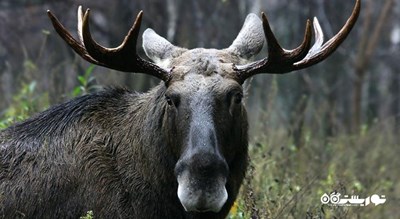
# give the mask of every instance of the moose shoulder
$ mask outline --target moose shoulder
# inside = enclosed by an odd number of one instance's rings
[[[78,27],[79,41],[73,38],[52,13],[47,12],[57,32],[80,56],[92,63],[120,71],[145,73],[159,78],[163,81],[147,93],[139,94],[123,89],[107,89],[100,92],[83,96],[53,107],[23,122],[14,125],[0,132],[0,218],[77,218],[92,209],[97,218],[225,218],[236,197],[245,174],[247,164],[248,130],[246,111],[242,102],[243,93],[242,84],[247,78],[260,73],[285,73],[311,66],[327,58],[340,45],[350,32],[356,21],[360,10],[360,0],[357,0],[353,12],[345,25],[332,39],[323,44],[323,35],[317,20],[314,20],[315,44],[311,47],[311,22],[307,22],[304,40],[298,48],[291,50],[281,48],[270,28],[266,16],[262,13],[262,20],[252,13],[248,16],[239,34],[230,47],[221,50],[199,48],[190,50],[176,47],[149,28],[143,34],[143,47],[147,55],[153,62],[146,61],[138,56],[135,49],[142,17],[141,12],[120,47],[110,49],[100,46],[92,39],[89,29],[89,9],[85,13],[78,8]],[[249,61],[263,48],[265,38],[268,45],[268,57],[254,62]]]

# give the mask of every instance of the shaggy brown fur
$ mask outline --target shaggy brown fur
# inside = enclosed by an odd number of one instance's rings
[[[219,213],[191,213],[185,212],[176,194],[177,183],[174,168],[179,158],[174,140],[168,137],[176,135],[168,123],[169,110],[165,100],[165,85],[161,84],[145,94],[138,94],[122,89],[111,89],[77,98],[66,103],[55,106],[25,121],[0,132],[0,218],[77,218],[92,209],[96,218],[224,218],[235,199],[246,169],[247,151],[247,125],[244,108],[240,114],[244,115],[241,125],[230,133],[240,137],[234,140],[238,151],[229,163],[229,175],[226,187],[229,194],[228,201]],[[237,131],[242,132],[238,136]]]

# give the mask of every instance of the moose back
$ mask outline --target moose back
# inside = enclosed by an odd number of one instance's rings
[[[89,10],[78,9],[78,30],[79,40],[74,39],[49,10],[48,14],[55,29],[70,47],[87,61],[98,65],[125,72],[141,72],[158,78],[163,81],[147,93],[139,94],[123,89],[114,88],[83,96],[53,107],[25,121],[15,124],[0,132],[0,218],[78,218],[90,209],[97,218],[225,218],[236,197],[245,174],[248,156],[248,125],[246,111],[242,101],[243,95],[242,83],[248,78],[256,74],[271,73],[281,74],[309,67],[323,60],[333,53],[350,32],[356,21],[360,10],[360,0],[357,0],[352,14],[342,29],[332,38],[324,44],[322,31],[316,18],[313,24],[307,21],[304,39],[300,46],[293,50],[284,50],[278,43],[263,13],[261,20],[254,14],[248,15],[240,32],[231,46],[225,49],[188,49],[176,47],[149,28],[143,34],[143,49],[152,62],[137,56],[136,47],[142,16],[141,12],[121,45],[116,48],[106,48],[98,44],[92,39],[89,28]],[[262,48],[266,38],[268,46],[268,57],[257,61],[250,61]],[[315,44],[311,44],[313,25]]]

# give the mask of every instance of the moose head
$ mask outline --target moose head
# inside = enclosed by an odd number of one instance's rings
[[[57,32],[74,51],[90,63],[125,72],[136,72],[151,75],[162,80],[160,90],[163,112],[163,116],[156,119],[161,121],[163,133],[157,133],[164,136],[175,160],[173,171],[176,177],[177,186],[176,193],[184,209],[189,212],[219,212],[225,205],[225,213],[235,199],[246,169],[248,140],[247,133],[248,128],[246,112],[242,99],[244,94],[242,86],[245,80],[257,74],[282,74],[309,67],[322,61],[333,53],[349,34],[357,19],[360,9],[360,0],[357,0],[353,12],[341,30],[324,44],[323,33],[317,19],[307,22],[303,42],[294,50],[287,50],[281,47],[271,29],[266,15],[262,12],[262,20],[253,14],[248,15],[240,32],[231,45],[224,49],[206,49],[202,48],[190,49],[181,48],[173,45],[150,28],[143,32],[143,48],[150,61],[145,60],[138,56],[136,48],[143,12],[139,13],[133,25],[121,45],[115,48],[105,48],[94,41],[90,33],[89,20],[90,11],[83,12],[80,6],[78,10],[78,30],[79,40],[74,39],[49,10],[48,14]],[[268,46],[268,56],[258,61],[251,61],[262,49],[265,38]],[[312,35],[316,41],[312,45]]]

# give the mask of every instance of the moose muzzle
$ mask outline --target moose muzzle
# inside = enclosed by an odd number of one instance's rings
[[[225,186],[227,179],[228,167],[225,161],[219,156],[215,154],[205,153],[198,153],[182,160],[177,164],[176,169],[178,185],[178,198],[186,211],[205,212],[211,211],[212,212],[219,212],[225,203],[228,197],[228,194]]]

